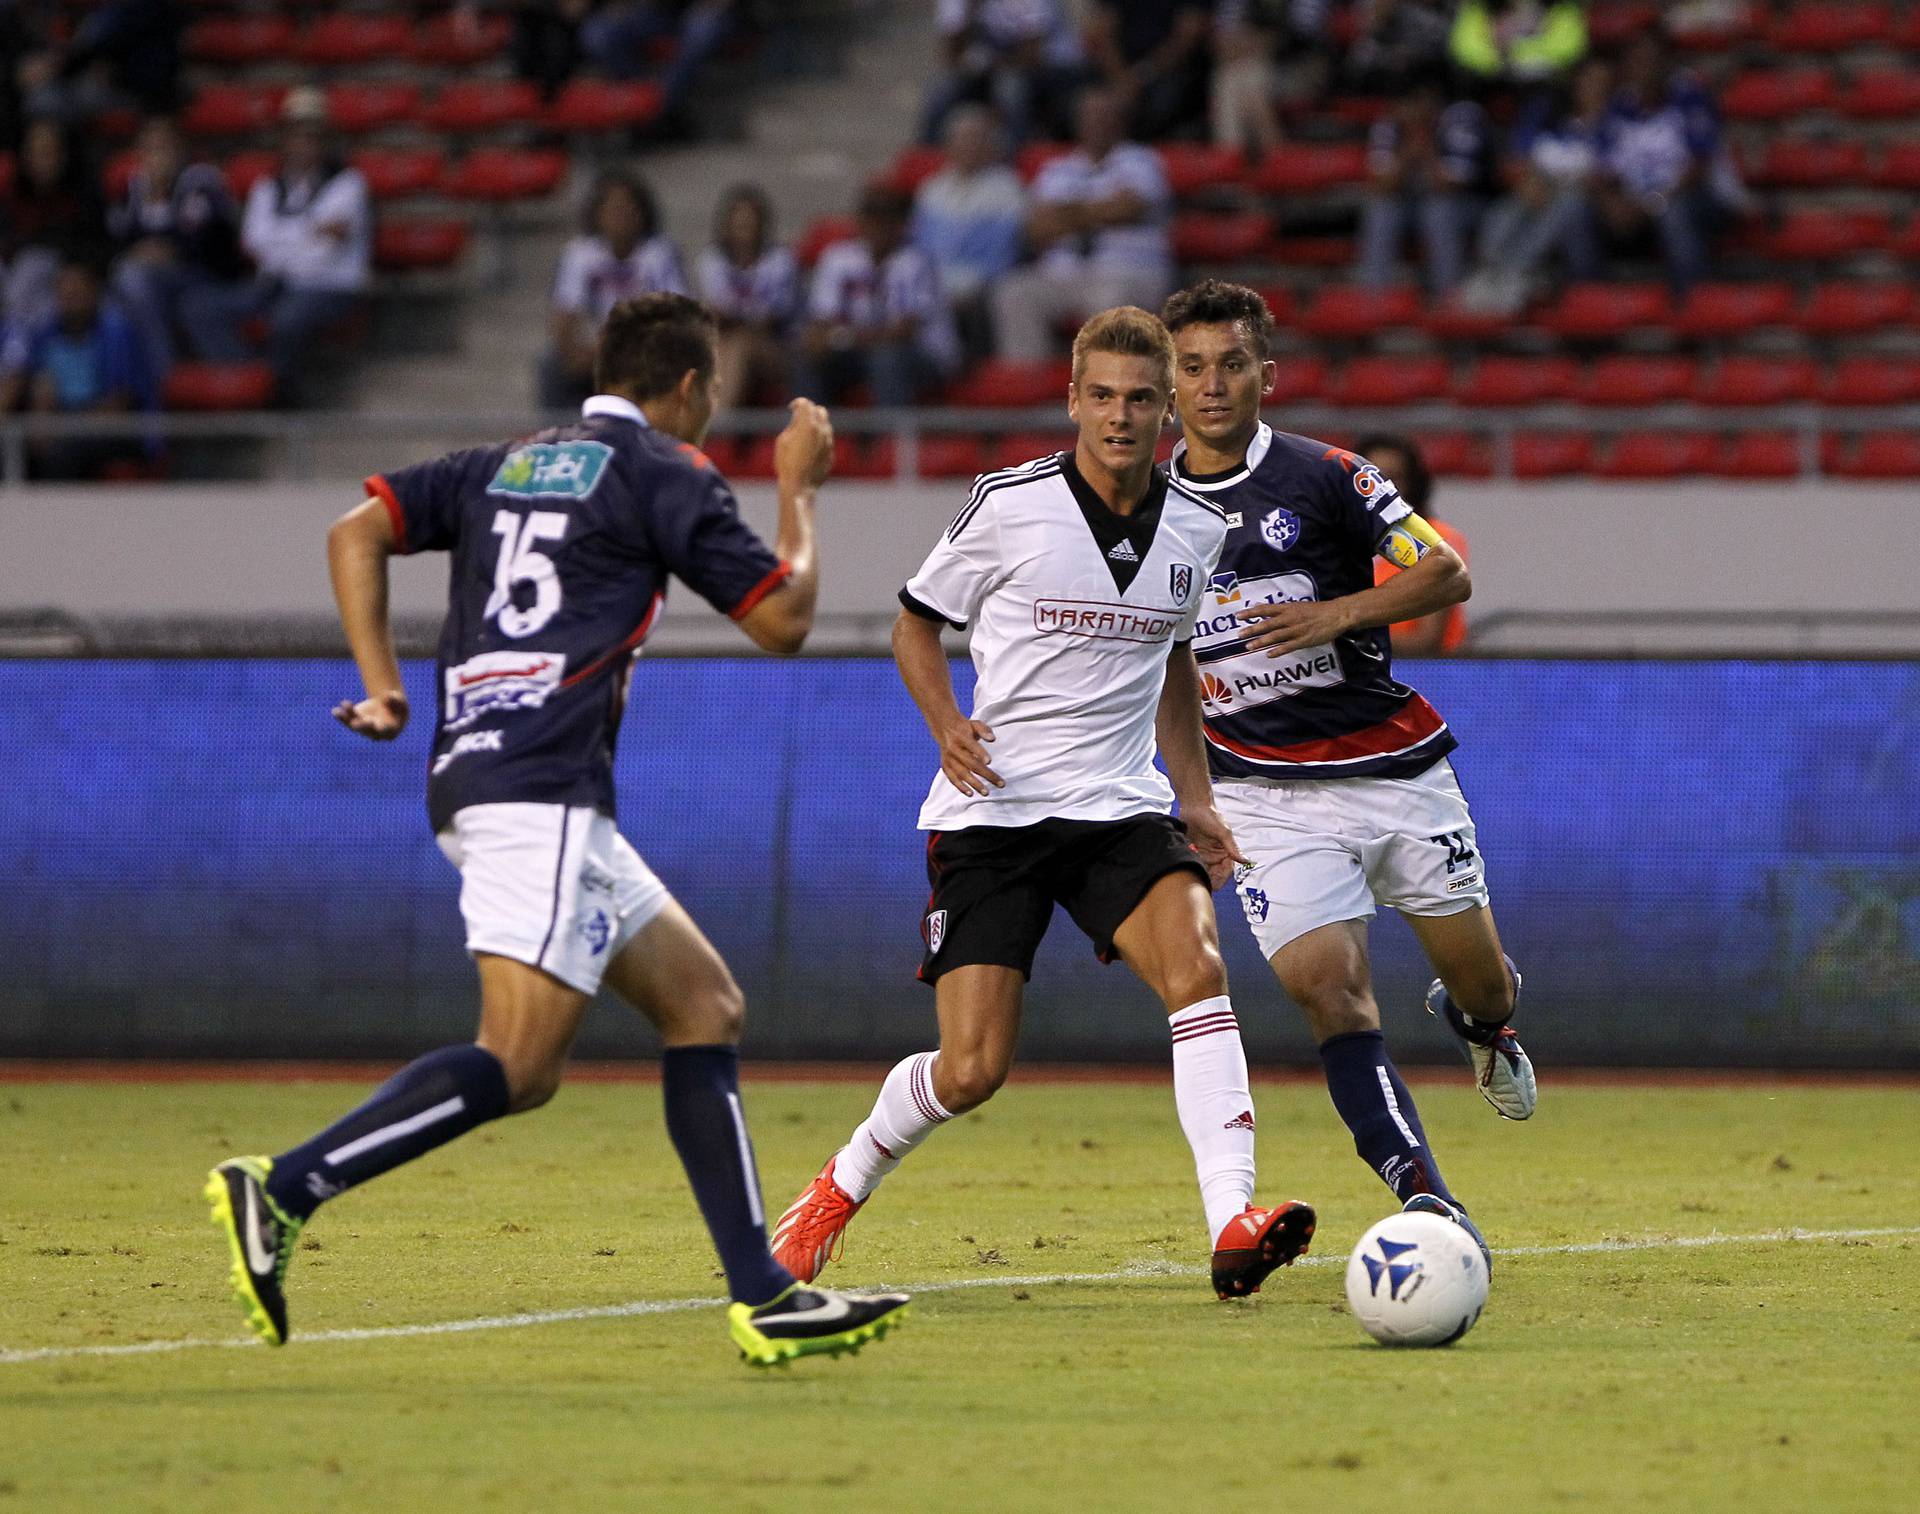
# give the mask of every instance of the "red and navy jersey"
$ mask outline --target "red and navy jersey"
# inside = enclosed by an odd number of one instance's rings
[[[429,815],[437,832],[467,805],[504,802],[557,803],[615,813],[612,761],[631,665],[665,598],[670,576],[678,577],[725,614],[738,619],[783,581],[789,570],[743,521],[728,485],[699,450],[651,428],[637,408],[617,397],[596,396],[585,404],[582,420],[515,442],[461,451],[366,481],[370,494],[386,503],[400,552],[437,550],[451,553],[449,609],[438,647],[438,721],[428,784]]]
[[[1276,432],[1261,424],[1243,466],[1224,475],[1196,476],[1187,471],[1184,445],[1176,449],[1171,468],[1183,487],[1211,498],[1228,510],[1228,538],[1198,619],[1193,644],[1202,679],[1203,718],[1211,772],[1216,779],[1264,778],[1403,777],[1423,771],[1457,745],[1441,716],[1421,695],[1392,677],[1390,637],[1385,627],[1364,629],[1275,659],[1245,646],[1257,630],[1235,613],[1249,605],[1337,599],[1372,587],[1375,551],[1392,526],[1412,513],[1390,481],[1362,457],[1302,436]]]

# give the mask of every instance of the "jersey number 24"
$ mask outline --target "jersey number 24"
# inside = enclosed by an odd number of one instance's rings
[[[491,530],[502,538],[493,587],[482,614],[487,618],[497,618],[501,633],[516,640],[533,634],[547,624],[562,606],[562,587],[554,561],[534,545],[540,541],[558,542],[564,537],[569,517],[562,512],[534,511],[523,518],[510,510],[497,510]],[[533,604],[525,606],[516,603],[516,590],[521,583],[533,585]]]

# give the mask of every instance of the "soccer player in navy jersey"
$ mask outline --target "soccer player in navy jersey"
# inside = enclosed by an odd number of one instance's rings
[[[1458,743],[1432,704],[1393,677],[1388,626],[1464,602],[1471,588],[1465,564],[1372,463],[1338,447],[1273,430],[1260,419],[1261,396],[1272,386],[1271,315],[1254,290],[1210,280],[1173,295],[1162,312],[1176,344],[1175,388],[1183,436],[1169,469],[1176,483],[1227,508],[1229,534],[1194,633],[1208,761],[1218,805],[1249,861],[1235,875],[1247,923],[1285,990],[1302,1008],[1319,1045],[1330,1093],[1362,1156],[1408,1208],[1442,1213],[1480,1234],[1444,1182],[1411,1097],[1386,1051],[1370,977],[1366,931],[1378,901],[1402,913],[1437,971],[1425,1002],[1459,1035],[1484,1097],[1507,1119],[1527,1119],[1536,1105],[1535,1075],[1509,1024],[1520,983],[1496,931],[1473,821],[1448,757]],[[1376,553],[1404,570],[1374,587]]]
[[[235,1157],[213,1169],[205,1190],[231,1253],[233,1284],[255,1332],[275,1346],[289,1335],[284,1280],[301,1229],[321,1204],[500,1116],[535,1109],[553,1096],[588,1002],[604,981],[646,1015],[661,1033],[665,1119],[728,1277],[731,1338],[752,1364],[857,1348],[903,1318],[904,1294],[854,1298],[801,1285],[772,1258],[736,1075],[742,996],[720,955],[615,827],[612,759],[633,661],[676,576],[770,652],[797,653],[811,628],[817,584],[813,501],[831,466],[832,434],[826,411],[801,399],[776,444],[780,528],[772,551],[744,524],[727,484],[699,450],[714,410],[716,324],[705,307],[679,294],[650,294],[616,305],[599,337],[595,393],[577,421],[522,440],[466,450],[367,480],[368,499],[334,525],[328,543],[334,589],[366,694],[333,710],[346,729],[379,742],[398,737],[410,715],[387,619],[388,559],[396,553],[449,552],[450,606],[438,649],[436,731],[428,778],[428,814],[442,850],[461,873],[461,908],[481,985],[478,1035],[415,1060],[333,1125],[276,1157]]]

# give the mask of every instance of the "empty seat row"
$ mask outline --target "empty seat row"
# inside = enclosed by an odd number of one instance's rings
[[[473,133],[515,127],[586,133],[642,127],[659,118],[662,97],[659,85],[644,81],[572,80],[548,103],[533,85],[520,80],[480,79],[448,84],[428,98],[412,83],[377,81],[334,84],[327,92],[330,118],[340,130],[357,133],[397,125],[418,125],[452,133]],[[273,129],[288,88],[280,85],[223,83],[206,85],[190,101],[181,117],[187,132],[204,136],[247,136]]]
[[[185,37],[188,56],[211,63],[238,66],[266,63],[286,63],[328,67],[401,60],[446,67],[468,67],[491,60],[506,50],[512,30],[507,16],[452,9],[420,22],[399,13],[338,13],[321,17],[300,28],[290,15],[249,13],[210,17],[192,24]]]

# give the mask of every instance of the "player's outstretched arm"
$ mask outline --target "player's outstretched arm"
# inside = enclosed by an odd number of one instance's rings
[[[830,473],[833,456],[833,434],[828,410],[810,400],[798,399],[791,402],[792,418],[776,440],[775,463],[780,512],[775,551],[790,571],[781,587],[764,598],[738,622],[750,638],[763,649],[785,655],[798,654],[812,628],[818,587],[817,541],[814,514],[816,494]]]
[[[337,520],[328,535],[329,568],[342,624],[366,691],[365,699],[340,701],[332,713],[346,728],[374,740],[392,740],[406,727],[409,709],[392,641],[389,613],[388,561],[397,546],[388,510],[380,500],[369,499]]]
[[[1247,861],[1215,806],[1204,745],[1198,668],[1190,642],[1180,642],[1169,653],[1161,697],[1156,714],[1156,739],[1191,842],[1207,867],[1211,885],[1217,889],[1232,873],[1234,866]]]
[[[984,722],[970,719],[959,708],[953,692],[950,670],[938,623],[904,608],[896,619],[891,644],[903,681],[923,716],[939,748],[943,774],[956,789],[968,796],[989,794],[991,788],[1004,788],[1004,780],[994,772],[985,744],[994,741],[994,733]]]
[[[1350,631],[1417,619],[1463,602],[1471,596],[1471,578],[1461,557],[1419,517],[1410,517],[1393,528],[1381,545],[1380,554],[1403,569],[1384,583],[1355,594],[1330,600],[1255,606],[1240,612],[1242,618],[1254,622],[1256,632],[1246,644],[1275,656],[1326,643]]]

